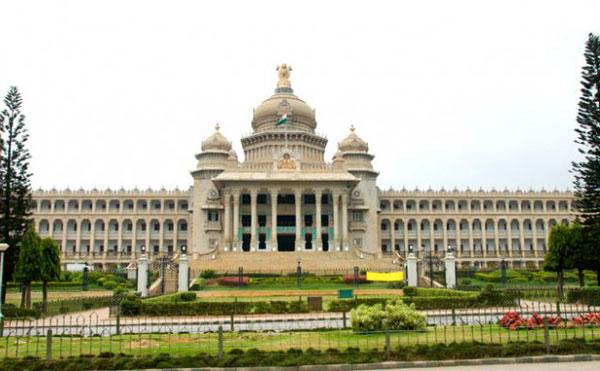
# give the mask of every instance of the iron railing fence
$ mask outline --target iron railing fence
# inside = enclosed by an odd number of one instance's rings
[[[66,315],[37,319],[5,319],[0,336],[0,356],[10,358],[38,357],[53,358],[109,353],[145,356],[167,353],[173,356],[207,354],[216,355],[236,349],[247,350],[253,348],[266,351],[313,348],[318,350],[337,349],[377,350],[394,349],[406,345],[427,345],[472,342],[502,344],[510,342],[544,342],[555,345],[566,339],[580,339],[586,341],[597,341],[600,334],[600,308],[577,304],[523,303],[518,307],[433,310],[421,312],[427,315],[427,328],[423,330],[396,330],[383,328],[376,331],[356,331],[352,329],[352,322],[350,313],[257,314],[253,315],[226,314],[219,316],[140,317],[109,316],[104,312],[89,312],[84,315]],[[511,312],[528,319],[537,314],[542,317],[549,317],[550,321],[529,326],[524,322],[512,330],[499,324],[502,317]],[[560,324],[553,323],[560,317]]]

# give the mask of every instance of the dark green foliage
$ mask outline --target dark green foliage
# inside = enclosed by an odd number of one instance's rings
[[[181,301],[177,302],[161,302],[140,300],[134,296],[128,296],[121,304],[121,314],[133,316],[138,315],[159,316],[172,315],[170,316],[183,315],[219,315],[235,313],[236,314],[274,314],[297,313],[305,313],[309,312],[309,308],[306,302],[288,301],[267,301],[245,302],[202,302],[198,301],[190,302],[185,302]]]
[[[597,289],[572,289],[567,292],[567,302],[572,303],[581,303],[587,305],[600,306],[600,289],[596,288]]]
[[[208,279],[215,278],[216,276],[215,270],[207,269],[203,271],[202,272],[200,276],[201,278]]]
[[[42,261],[40,274],[43,282],[43,287],[42,304],[43,310],[45,313],[47,300],[47,287],[49,281],[60,279],[60,274],[61,270],[60,265],[60,252],[56,243],[53,239],[48,237],[41,241],[41,247]]]
[[[41,268],[42,270],[42,263],[41,240],[34,228],[30,227],[23,237],[20,248],[19,257],[16,267],[14,276],[17,281],[21,282],[25,285],[25,289],[22,294],[22,307],[29,308],[31,305],[31,281],[42,280]]]
[[[571,228],[563,224],[561,224],[552,226],[549,236],[549,242],[548,240],[549,249],[544,258],[544,270],[557,273],[558,293],[559,299],[563,299],[564,274],[564,270],[573,268],[573,263],[572,259],[573,253],[573,234]]]
[[[4,275],[3,280],[4,284],[13,278],[19,254],[20,244],[27,229],[31,224],[32,204],[29,165],[30,155],[26,146],[29,136],[25,124],[25,116],[21,113],[22,99],[18,89],[13,86],[9,90],[4,99],[5,108],[0,112],[0,241],[9,244],[9,249],[5,252]],[[2,302],[5,301],[6,290],[2,290]]]
[[[586,45],[584,54],[585,64],[582,69],[581,93],[577,118],[578,126],[576,130],[577,136],[576,142],[579,146],[579,152],[585,157],[580,161],[572,163],[575,177],[574,185],[578,211],[582,219],[585,231],[586,259],[583,260],[587,268],[598,272],[598,283],[600,284],[600,161],[600,37],[590,33]]]
[[[0,369],[8,371],[39,370],[55,371],[76,370],[107,370],[185,368],[189,369],[226,367],[235,368],[258,367],[297,367],[302,365],[378,363],[386,361],[386,353],[377,350],[363,351],[350,347],[346,349],[331,348],[324,351],[309,349],[304,351],[297,349],[290,349],[286,351],[263,351],[256,349],[243,350],[233,349],[221,357],[202,354],[192,356],[172,357],[166,354],[151,356],[136,357],[105,352],[97,356],[66,357],[58,360],[46,361],[33,357],[18,360],[5,357],[0,363]],[[484,358],[519,357],[545,355],[547,350],[542,342],[513,342],[503,344],[488,344],[473,342],[427,345],[405,345],[391,349],[389,361],[450,360]],[[568,339],[551,345],[550,350],[552,354],[596,354],[600,352],[600,342]]]

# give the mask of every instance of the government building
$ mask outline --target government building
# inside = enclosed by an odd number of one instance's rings
[[[549,230],[555,224],[574,220],[574,195],[570,192],[549,191],[417,190],[382,190],[377,187],[378,172],[372,166],[373,156],[366,141],[351,127],[348,136],[338,143],[337,151],[329,163],[324,157],[328,139],[315,132],[317,125],[314,109],[294,94],[290,81],[291,67],[284,65],[277,67],[279,79],[274,94],[253,109],[252,134],[241,138],[243,157],[241,163],[230,141],[221,134],[218,124],[213,134],[202,142],[196,165],[191,172],[193,183],[188,190],[39,190],[34,192],[34,223],[42,237],[52,236],[61,248],[63,264],[87,262],[100,269],[111,263],[123,268],[134,262],[144,248],[152,258],[159,255],[178,256],[184,248],[197,266],[219,267],[219,262],[230,262],[228,269],[240,261],[268,269],[279,263],[277,256],[311,260],[324,268],[365,262],[364,266],[390,267],[403,261],[409,246],[421,257],[431,254],[443,256],[448,248],[455,250],[457,262],[463,266],[494,267],[503,260],[515,268],[538,267],[547,251]]]

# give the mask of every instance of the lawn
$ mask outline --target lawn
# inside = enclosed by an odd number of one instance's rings
[[[200,353],[216,355],[218,351],[218,333],[191,334],[187,333],[175,334],[158,334],[152,333],[86,337],[70,336],[67,328],[64,335],[52,337],[52,358],[75,356],[86,354],[99,354],[103,352],[121,353],[141,356],[168,353],[174,356],[196,355]],[[364,350],[383,350],[386,343],[385,332],[358,334],[348,329],[340,330],[261,332],[224,332],[223,337],[223,348],[225,352],[235,349],[247,350],[253,348],[265,351],[287,350],[292,348],[325,350],[331,348],[342,350],[349,348]],[[429,327],[423,331],[398,331],[390,333],[390,345],[394,348],[407,345],[441,344],[473,342],[501,344],[511,342],[544,342],[544,329],[510,331],[495,324],[487,325],[436,327]],[[47,337],[20,337],[8,336],[0,340],[0,356],[12,358],[30,356],[45,357]],[[555,344],[564,339],[583,338],[587,340],[598,339],[600,328],[591,328],[551,329],[549,338],[550,344]]]

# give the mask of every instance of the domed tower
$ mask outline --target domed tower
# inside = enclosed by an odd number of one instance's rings
[[[221,206],[219,190],[215,186],[212,179],[227,169],[237,167],[237,156],[230,141],[226,139],[220,131],[220,127],[217,123],[214,133],[203,141],[201,145],[201,152],[195,155],[197,162],[196,169],[191,172],[194,179],[194,184],[192,194],[192,228],[191,232],[193,244],[191,251],[197,257],[199,250],[205,251],[216,248],[219,240],[220,231],[217,229],[219,210]],[[214,230],[204,227],[215,224]],[[200,228],[204,228],[207,233],[200,233]]]
[[[369,148],[368,143],[358,136],[355,131],[353,124],[350,128],[350,133],[343,141],[338,144],[338,150],[333,159],[333,163],[360,179],[359,183],[352,191],[350,197],[351,204],[364,206],[364,212],[363,219],[367,226],[378,226],[378,216],[377,214],[379,206],[377,187],[376,181],[378,174],[373,168],[372,163],[374,156],[368,152]],[[361,238],[363,243],[362,248],[376,252],[378,251],[378,228],[367,228]]]
[[[295,159],[306,164],[323,164],[325,148],[327,144],[327,139],[315,133],[317,124],[315,118],[315,110],[295,95],[289,79],[292,68],[285,63],[277,67],[279,79],[273,95],[264,101],[254,109],[252,123],[253,133],[241,139],[245,157],[245,165],[258,168],[271,166],[273,160],[285,151],[291,151]]]

